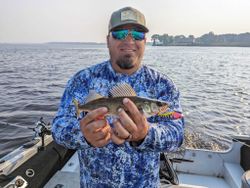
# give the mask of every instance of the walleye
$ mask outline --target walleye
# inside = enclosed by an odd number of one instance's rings
[[[109,92],[109,97],[104,97],[91,90],[88,95],[86,99],[85,104],[79,104],[77,100],[73,100],[75,107],[76,107],[77,117],[79,117],[80,113],[83,112],[87,112],[102,107],[107,107],[108,109],[108,115],[117,115],[118,108],[122,108],[126,111],[127,110],[123,104],[122,99],[127,98],[134,102],[138,109],[145,114],[146,117],[148,117],[162,113],[165,113],[169,107],[167,103],[163,101],[156,100],[137,96],[135,92],[131,86],[125,83],[126,84],[121,84],[112,88]]]

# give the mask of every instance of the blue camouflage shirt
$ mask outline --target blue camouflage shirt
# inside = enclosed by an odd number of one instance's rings
[[[148,134],[139,146],[133,146],[128,142],[118,145],[111,142],[104,147],[100,148],[93,147],[87,143],[79,127],[79,120],[76,116],[76,110],[72,100],[77,99],[80,103],[84,103],[89,90],[94,90],[98,93],[104,96],[108,96],[109,90],[113,87],[121,83],[126,83],[130,84],[137,94],[139,96],[162,100],[168,102],[171,110],[182,112],[179,99],[179,91],[171,80],[166,76],[147,66],[143,65],[132,75],[127,75],[115,72],[112,67],[110,61],[106,61],[80,71],[71,78],[68,82],[63,95],[61,101],[57,114],[53,122],[52,133],[54,140],[58,143],[68,148],[75,149],[78,151],[80,165],[81,187],[87,188],[88,187],[92,188],[99,187],[130,188],[148,187],[150,188],[159,187],[159,161],[160,152],[165,152],[174,151],[183,143],[184,123],[183,118],[179,119],[171,119],[164,117],[154,116],[147,119],[150,127]],[[112,118],[108,118],[109,123],[112,127]]]

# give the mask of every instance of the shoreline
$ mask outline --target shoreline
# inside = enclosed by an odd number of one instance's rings
[[[154,46],[152,42],[147,42],[146,46],[150,46],[155,47],[153,46],[162,47],[250,47],[250,44],[234,44],[230,45],[216,44],[211,45],[197,44],[175,44],[167,45],[155,44]],[[90,42],[53,42],[31,43],[27,43],[23,42],[25,43],[0,43],[0,45],[94,45],[92,46],[99,45],[106,45],[106,43]]]

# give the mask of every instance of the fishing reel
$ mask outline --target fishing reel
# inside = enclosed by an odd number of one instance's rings
[[[43,120],[43,117],[41,117],[39,121],[36,123],[36,127],[33,129],[35,132],[35,137],[41,137],[42,141],[42,145],[38,148],[38,150],[42,151],[40,150],[45,150],[45,146],[44,139],[45,135],[51,135],[51,128],[50,123],[46,124]]]
[[[47,124],[43,121],[43,117],[39,118],[41,119],[36,123],[36,127],[32,130],[34,130],[36,135],[34,136],[38,136],[42,137],[44,135],[51,135],[51,128],[50,123]]]

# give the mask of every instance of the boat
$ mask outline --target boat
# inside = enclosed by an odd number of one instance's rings
[[[34,138],[30,141],[22,145],[13,151],[6,155],[0,158],[0,188],[27,188],[25,187],[36,188],[43,187],[46,183],[56,172],[56,171],[60,170],[63,166],[70,158],[75,152],[74,150],[70,150],[63,147],[55,143],[52,138],[50,129],[50,125],[45,123],[42,117],[36,124],[34,129]]]
[[[181,157],[172,157],[166,153],[161,153],[161,168],[159,173],[161,184],[160,188],[250,188],[250,136],[244,135],[232,136],[232,146],[226,151],[215,151],[200,149],[196,149],[186,148]],[[21,188],[31,187],[58,188],[80,188],[79,162],[77,153],[73,150],[69,150],[60,146],[54,142],[46,125],[43,121],[39,121],[38,125],[42,127],[36,137],[31,142],[27,143],[0,159],[0,188],[12,188],[16,187]]]

